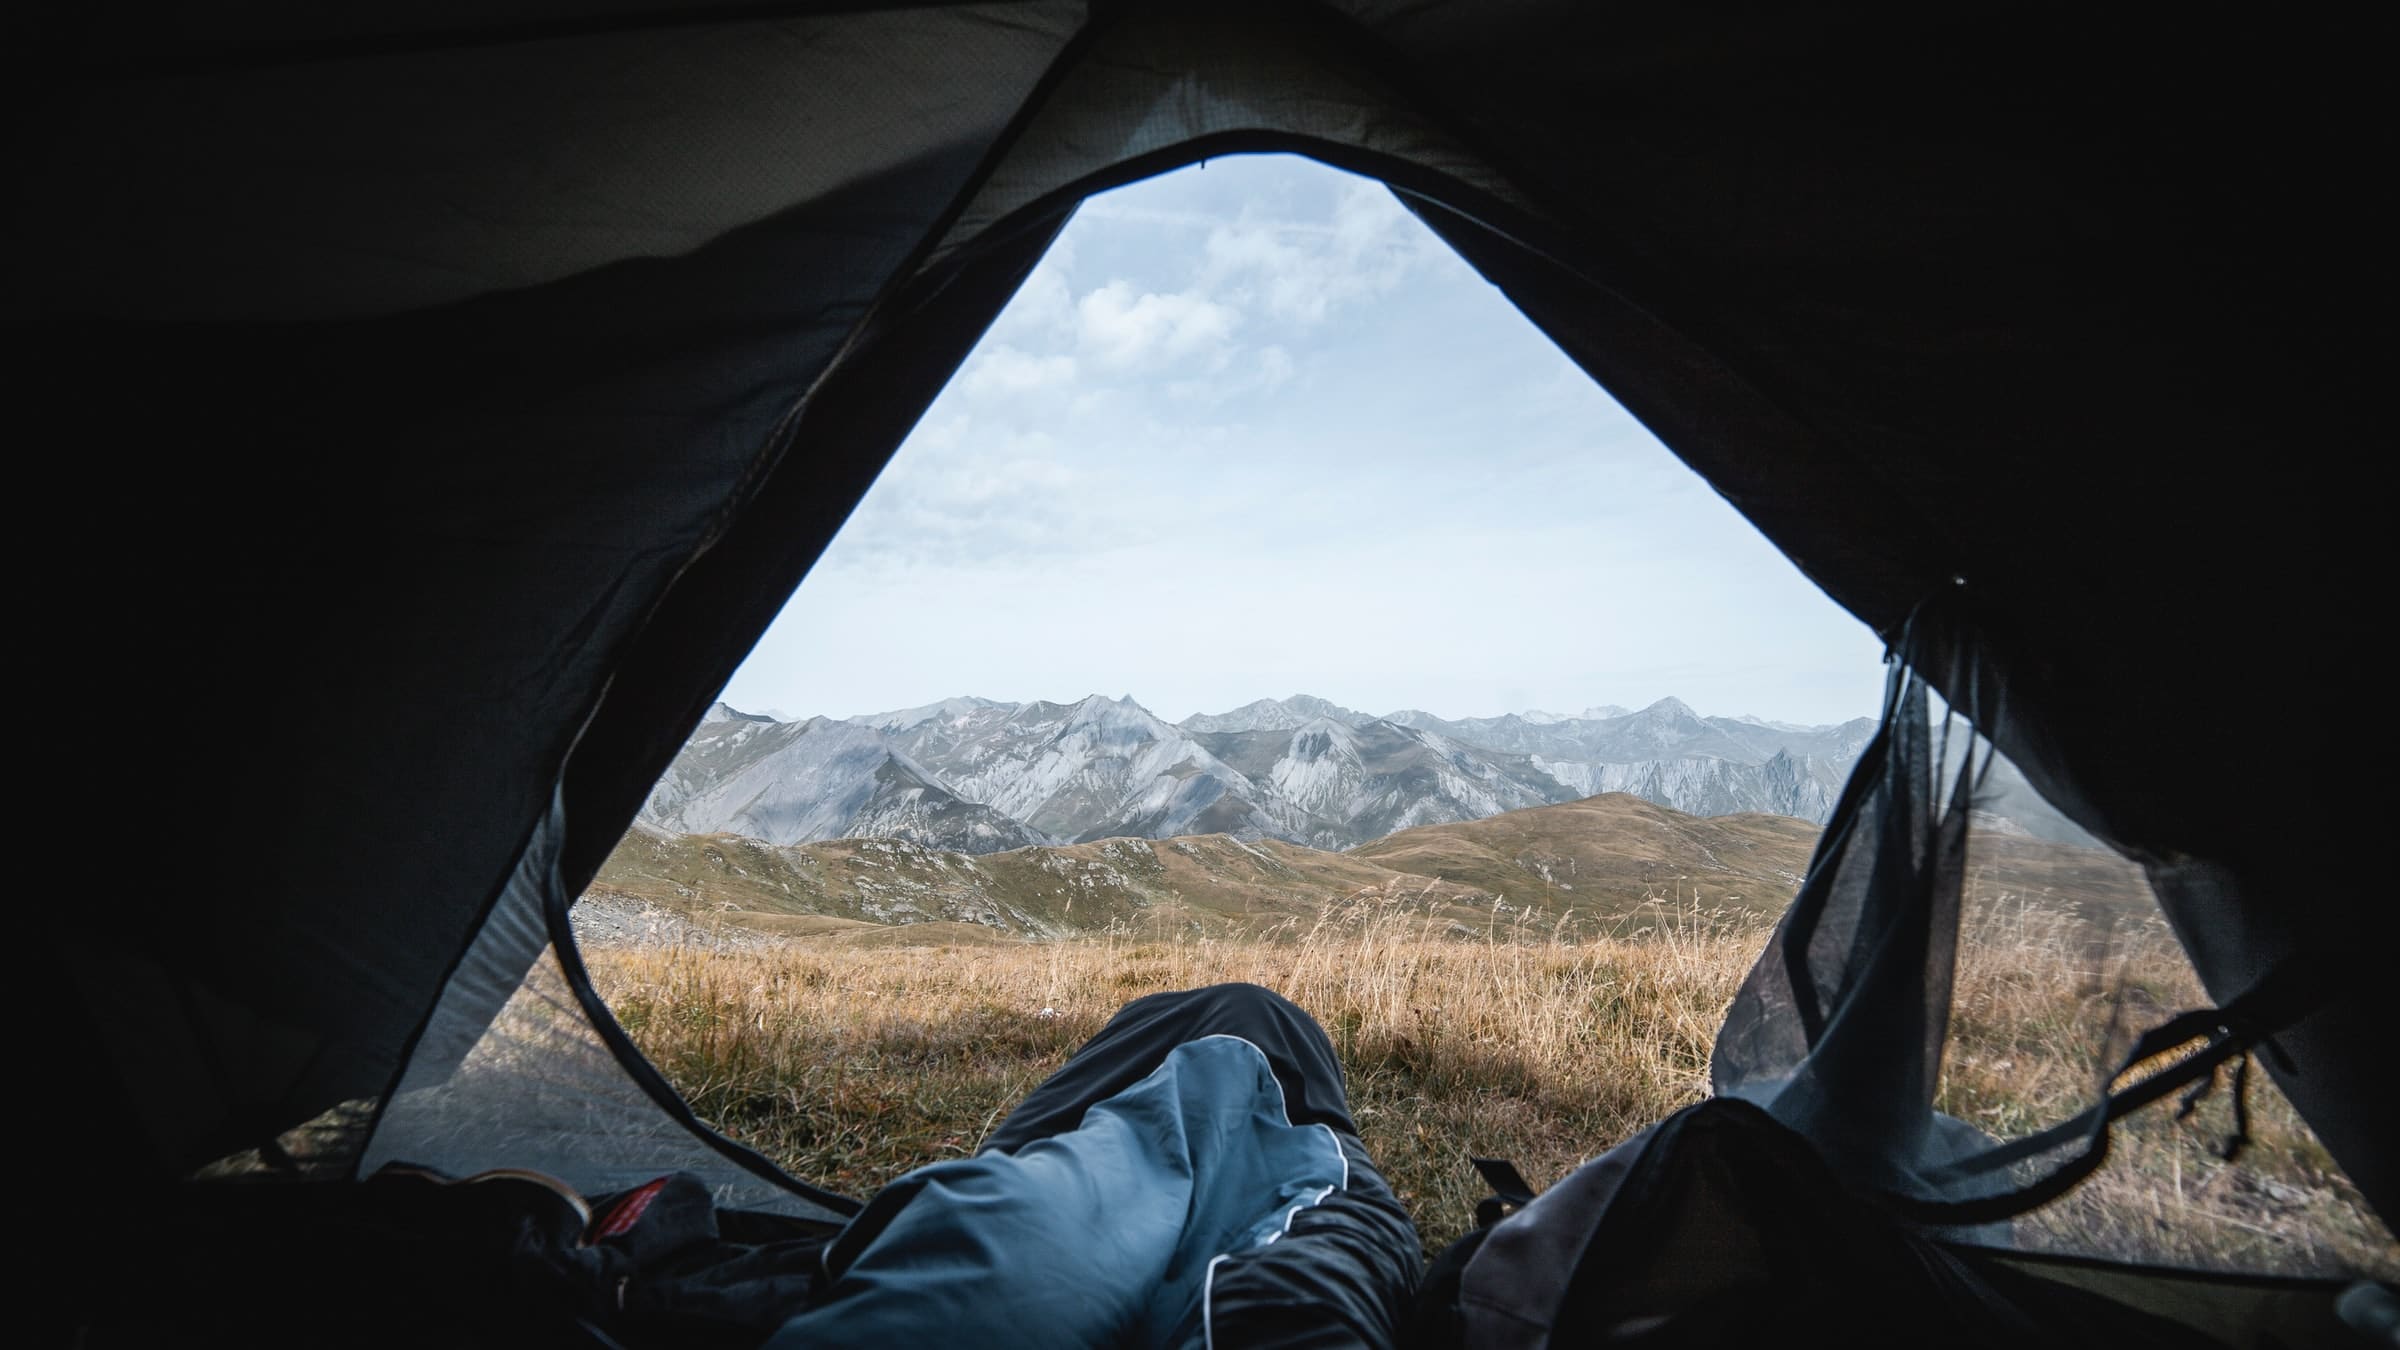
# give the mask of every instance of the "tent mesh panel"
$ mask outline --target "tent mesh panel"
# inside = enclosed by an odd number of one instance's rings
[[[2143,869],[2084,832],[2041,795],[1979,728],[2006,726],[2003,691],[1975,681],[1981,658],[1952,613],[1930,608],[1912,622],[1894,664],[1883,719],[1820,842],[1808,878],[1735,998],[1711,1060],[1714,1090],[1756,1101],[1811,1140],[1850,1181],[1919,1207],[1987,1202],[2040,1182],[2085,1150],[2083,1134],[2002,1167],[1979,1167],[1977,1156],[2076,1117],[2137,1075],[2117,1078],[2136,1039],[2180,1012],[2213,1006],[2161,913]],[[2112,1126],[2105,1163],[2058,1200],[1950,1232],[1966,1241],[2166,1264],[2320,1275],[2400,1275],[2400,1248],[2265,1073],[2234,1061],[2183,1094],[2135,1111]],[[1947,669],[1958,705],[1944,704],[1925,671]]]
[[[589,1024],[552,951],[547,950],[457,1070],[440,1083],[403,1084],[368,1157],[369,1170],[388,1162],[406,1162],[460,1175],[495,1167],[527,1167],[562,1178],[588,1196],[628,1188],[671,1171],[694,1171],[710,1181],[718,1204],[837,1219],[782,1187],[743,1171],[674,1121],[624,1071]]]
[[[2213,1005],[2161,911],[2143,870],[2060,816],[1997,754],[1975,799],[1967,841],[1954,995],[1934,1107],[2004,1141],[2030,1135],[2099,1101],[2140,1033],[2185,1010]],[[2222,1069],[2179,1119],[2177,1097],[2132,1113],[2113,1126],[2107,1163],[2064,1197],[2017,1218],[2009,1237],[2015,1247],[2154,1264],[2299,1275],[2400,1277],[2400,1248],[2269,1076],[2255,1063],[2242,1072],[2247,1139],[2230,1161],[2222,1153],[2237,1131],[2233,1068]],[[2055,1164],[2062,1148],[2023,1165],[2036,1174]]]
[[[559,884],[554,864],[558,816],[555,811],[451,980],[369,1142],[360,1172],[399,1162],[461,1176],[492,1168],[526,1168],[551,1174],[589,1196],[629,1188],[671,1171],[694,1172],[712,1187],[718,1204],[833,1220],[845,1217],[795,1184],[776,1179],[765,1165],[747,1166],[731,1151],[688,1127],[631,1075],[588,1016],[567,968],[551,945],[545,907]]]

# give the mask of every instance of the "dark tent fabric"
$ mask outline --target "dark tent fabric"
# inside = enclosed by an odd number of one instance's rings
[[[2059,1261],[1946,1242],[1899,1223],[1877,1202],[1844,1186],[1812,1145],[1748,1102],[1720,1097],[1683,1109],[1605,1153],[1500,1222],[1462,1238],[1429,1269],[1417,1318],[1420,1346],[1524,1350],[1571,1346],[1842,1346],[1886,1342],[1951,1346],[2172,1347],[2339,1345],[2352,1340],[2324,1283],[2218,1276],[2207,1283],[2152,1268],[2102,1267],[2096,1280]]]
[[[319,1120],[374,1113],[517,876],[535,875],[554,916],[591,876],[672,754],[898,442],[1084,194],[1212,154],[1291,149],[1378,177],[1860,621],[1891,638],[1921,600],[1961,581],[1973,597],[1976,668],[1924,672],[1952,700],[1977,678],[2010,691],[1997,745],[2081,825],[2143,862],[2211,995],[2229,1001],[2295,958],[2325,969],[2326,1002],[2280,1035],[2267,1067],[2388,1225],[2400,1216],[2387,1015],[2359,965],[2393,950],[2358,759],[2373,755],[2377,400],[2389,279],[2391,123],[2369,36],[2329,12],[2165,19],[2064,7],[1813,8],[1468,2],[655,5],[508,0],[478,5],[76,5],[12,18],[10,281],[21,498],[53,518],[23,546],[38,783],[142,868],[81,866],[37,908],[48,1091],[84,1107],[63,1165],[129,1193]]]

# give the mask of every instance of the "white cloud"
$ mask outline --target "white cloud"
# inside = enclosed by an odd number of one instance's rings
[[[1074,383],[1078,368],[1076,358],[1063,354],[1034,356],[1004,343],[993,346],[979,355],[969,366],[961,382],[965,392],[975,395],[1016,395]]]
[[[1060,490],[1073,485],[1078,476],[1072,469],[1051,459],[1020,458],[995,463],[971,462],[946,467],[929,476],[941,501],[980,507],[998,499],[1020,494]]]
[[[1223,362],[1202,377],[1170,381],[1164,388],[1169,397],[1183,402],[1213,404],[1237,403],[1254,396],[1270,393],[1293,379],[1299,368],[1289,349],[1281,345],[1269,345],[1234,360]]]
[[[936,455],[958,448],[964,441],[974,426],[974,420],[970,415],[962,413],[954,416],[938,418],[929,417],[918,425],[910,437],[910,444],[924,454]]]
[[[1073,452],[1042,430],[1006,431],[963,417],[932,417],[908,443],[902,468],[881,476],[843,530],[840,548],[829,553],[826,564],[877,575],[934,565],[956,565],[1003,555],[1052,552],[1109,534],[1107,520],[1096,512],[1085,472],[1069,460]]]
[[[1328,222],[1260,219],[1249,215],[1211,229],[1204,246],[1203,284],[1225,287],[1240,300],[1252,301],[1277,318],[1304,325],[1322,322],[1336,309],[1391,292],[1425,261],[1434,242],[1381,185],[1360,181],[1343,186]]]
[[[1241,321],[1238,310],[1190,291],[1171,293],[1146,292],[1136,295],[1130,283],[1115,280],[1083,297],[1078,306],[1082,346],[1104,364],[1122,369],[1198,357],[1217,365],[1229,356],[1232,334]]]
[[[1261,387],[1269,390],[1279,387],[1290,380],[1296,372],[1296,365],[1290,352],[1281,345],[1270,345],[1257,352],[1258,380]]]

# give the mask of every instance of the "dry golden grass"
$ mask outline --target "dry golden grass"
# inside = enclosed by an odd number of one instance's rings
[[[630,1032],[704,1117],[798,1173],[861,1196],[924,1162],[970,1153],[1004,1113],[1128,1000],[1152,992],[1244,979],[1282,992],[1318,1018],[1336,1042],[1364,1140],[1416,1217],[1430,1253],[1465,1231],[1481,1193],[1469,1156],[1511,1157],[1538,1186],[1706,1092],[1709,1050],[1728,1001],[1766,936],[1759,918],[1654,902],[1651,921],[1620,937],[1584,941],[1496,922],[1481,940],[1460,940],[1452,923],[1360,906],[1260,941],[1106,935],[1036,944],[867,946],[801,938],[731,953],[696,947],[606,947],[586,953],[595,978]],[[2253,1146],[2238,1168],[2214,1160],[2212,1118],[2177,1124],[2158,1108],[2120,1130],[2118,1153],[2104,1175],[2032,1222],[2075,1246],[2122,1256],[2323,1271],[2400,1272],[2400,1252],[2261,1074],[2253,1074]],[[1969,925],[1943,1107],[2003,1135],[2046,1124],[2080,1107],[2103,1071],[2090,1043],[2120,980],[2159,1008],[2194,1006],[2198,993],[2156,934],[2135,933],[2102,951],[2071,914],[1995,905]]]
[[[2186,1120],[2177,1120],[2174,1098],[2133,1114],[2114,1126],[2107,1165],[2065,1198],[2022,1219],[2044,1245],[2129,1259],[2298,1273],[2400,1274],[2400,1245],[2395,1243],[2260,1065],[2249,1071],[2249,1140],[2232,1166],[2217,1153],[2233,1130],[2229,1067]],[[2161,920],[2119,921],[2105,930],[2069,908],[2028,903],[2006,895],[1971,908],[1963,929],[1951,1032],[1938,1106],[2004,1139],[2030,1133],[2084,1109],[2142,1031],[2183,1010],[2211,1002]]]

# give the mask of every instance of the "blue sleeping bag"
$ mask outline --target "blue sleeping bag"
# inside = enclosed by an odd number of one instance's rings
[[[1089,1108],[1078,1127],[1034,1141],[1011,1153],[991,1152],[916,1169],[883,1189],[825,1252],[829,1283],[807,1311],[787,1321],[766,1343],[773,1350],[831,1346],[1045,1347],[1108,1346],[1181,1347],[1207,1344],[1210,1276],[1220,1260],[1279,1240],[1295,1215],[1347,1185],[1348,1167],[1341,1144],[1325,1124],[1293,1125],[1266,1055],[1246,1038],[1213,1034],[1178,1046],[1146,1078]]]

